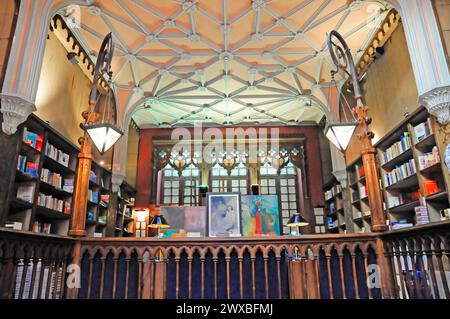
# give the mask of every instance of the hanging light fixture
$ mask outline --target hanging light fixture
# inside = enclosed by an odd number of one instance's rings
[[[345,152],[357,127],[357,123],[337,123],[333,124],[328,124],[325,130],[325,134],[329,141],[333,143],[341,152]]]
[[[324,132],[329,141],[338,148],[344,155],[346,151],[358,124],[348,103],[344,95],[341,93],[344,99],[349,110],[353,117],[353,121],[349,121],[346,117],[346,112],[344,112],[345,122],[332,122],[328,123],[326,127]],[[335,71],[331,71],[331,81],[336,87],[335,76]],[[329,101],[331,101],[331,86],[329,92]],[[339,108],[340,103],[337,107]]]
[[[114,52],[114,44],[112,39],[112,35],[110,32],[105,38],[102,44],[98,58],[94,75],[92,90],[90,96],[90,104],[92,105],[85,123],[82,127],[86,132],[102,155],[105,153],[119,140],[123,133],[115,124],[110,121],[109,116],[111,96],[111,77],[112,79],[111,63]],[[99,121],[93,121],[92,119],[100,116],[94,116],[95,112],[95,108],[98,92],[99,94],[98,87],[99,80],[103,78],[103,75],[108,76],[108,82],[106,100],[106,104],[102,113],[102,119]]]

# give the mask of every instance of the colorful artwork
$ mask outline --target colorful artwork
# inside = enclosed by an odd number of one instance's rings
[[[206,207],[185,207],[185,219],[184,228],[186,232],[200,233],[202,237],[206,235]]]
[[[171,228],[164,230],[160,231],[167,234],[170,238],[172,234],[176,234],[181,232],[186,233],[200,233],[201,237],[206,235],[206,207],[188,207],[166,206],[161,206],[161,215],[163,215],[169,224]]]
[[[241,236],[240,209],[240,193],[207,193],[207,203],[208,211],[207,218],[208,236],[212,237]]]
[[[263,235],[280,236],[279,208],[278,203],[278,197],[275,195],[260,196],[250,195],[242,196],[242,224],[243,236],[254,236]]]
[[[183,207],[169,206],[162,206],[160,212],[161,215],[163,215],[170,226],[170,229],[179,230],[184,229],[185,221],[185,208]]]

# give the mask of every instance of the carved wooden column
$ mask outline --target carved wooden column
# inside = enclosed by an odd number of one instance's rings
[[[374,232],[382,232],[388,229],[384,212],[382,196],[376,159],[376,151],[372,144],[372,140],[375,135],[369,129],[369,125],[372,120],[367,113],[368,108],[362,104],[361,96],[357,96],[357,105],[353,111],[357,116],[357,120],[362,131],[358,136],[362,143],[362,159],[366,176],[366,181],[368,194],[369,204],[371,210],[372,230]]]
[[[84,137],[80,138],[81,150],[78,156],[78,163],[76,183],[76,188],[73,203],[73,210],[71,224],[71,228],[69,231],[69,235],[75,237],[84,237],[86,234],[85,226],[88,196],[88,191],[92,159],[92,145],[86,133]]]

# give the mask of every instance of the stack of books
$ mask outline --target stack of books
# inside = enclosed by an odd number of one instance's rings
[[[6,221],[8,222],[6,222],[4,227],[7,228],[15,230],[22,230],[23,225],[22,222]]]
[[[45,155],[51,158],[66,167],[68,167],[69,163],[70,156],[57,148],[49,143],[47,143],[45,151]]]
[[[423,153],[425,154],[419,156],[419,168],[421,171],[437,163],[440,163],[440,157],[439,152],[437,146],[434,146],[431,153]]]
[[[427,207],[425,206],[417,206],[419,207],[415,207],[416,219],[416,224],[418,225],[422,225],[430,223],[429,213]]]
[[[426,122],[421,123],[418,125],[414,127],[415,143],[417,143],[421,141],[430,135],[433,134],[431,122],[431,120],[429,117]]]
[[[110,196],[105,194],[101,194],[100,197],[100,204],[106,207],[108,206],[109,202],[109,200]]]
[[[24,143],[41,152],[43,143],[43,136],[37,134],[29,131],[28,130],[25,126],[23,133],[23,141]]]
[[[17,166],[17,170],[21,171],[21,172],[25,173],[26,169],[27,160],[27,156],[21,155],[19,155],[18,158]]]
[[[73,178],[71,179],[64,179],[63,185],[62,189],[66,192],[71,193],[73,193],[74,187],[74,180]]]
[[[399,142],[397,142],[383,152],[382,155],[383,165],[395,158],[397,157],[411,148],[411,140],[408,132],[404,132],[401,136]]]
[[[393,230],[397,230],[407,228],[413,227],[413,224],[406,221],[406,220],[402,220],[398,222],[391,222],[391,229]]]
[[[34,178],[37,178],[38,176],[39,164],[37,163],[27,162],[25,166],[25,173],[29,175]]]
[[[391,171],[388,171],[384,176],[384,181],[385,187],[391,186],[392,185],[406,178],[415,174],[417,173],[415,164],[414,159],[412,159],[407,162],[399,166],[395,166],[397,167]]]

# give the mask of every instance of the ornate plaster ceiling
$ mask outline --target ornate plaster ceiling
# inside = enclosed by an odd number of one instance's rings
[[[140,127],[157,126],[191,125],[199,120],[212,125],[289,123],[294,124],[309,121],[318,122],[323,116],[327,98],[322,89],[330,80],[331,61],[326,46],[327,31],[335,29],[344,35],[357,59],[359,52],[363,51],[387,13],[388,6],[380,1],[320,0],[94,0],[86,0],[88,6],[82,7],[78,20],[80,27],[72,29],[80,42],[94,58],[104,36],[109,32],[113,32],[116,44],[116,54],[113,64],[115,90],[129,90],[128,106],[140,104],[132,118]]]

